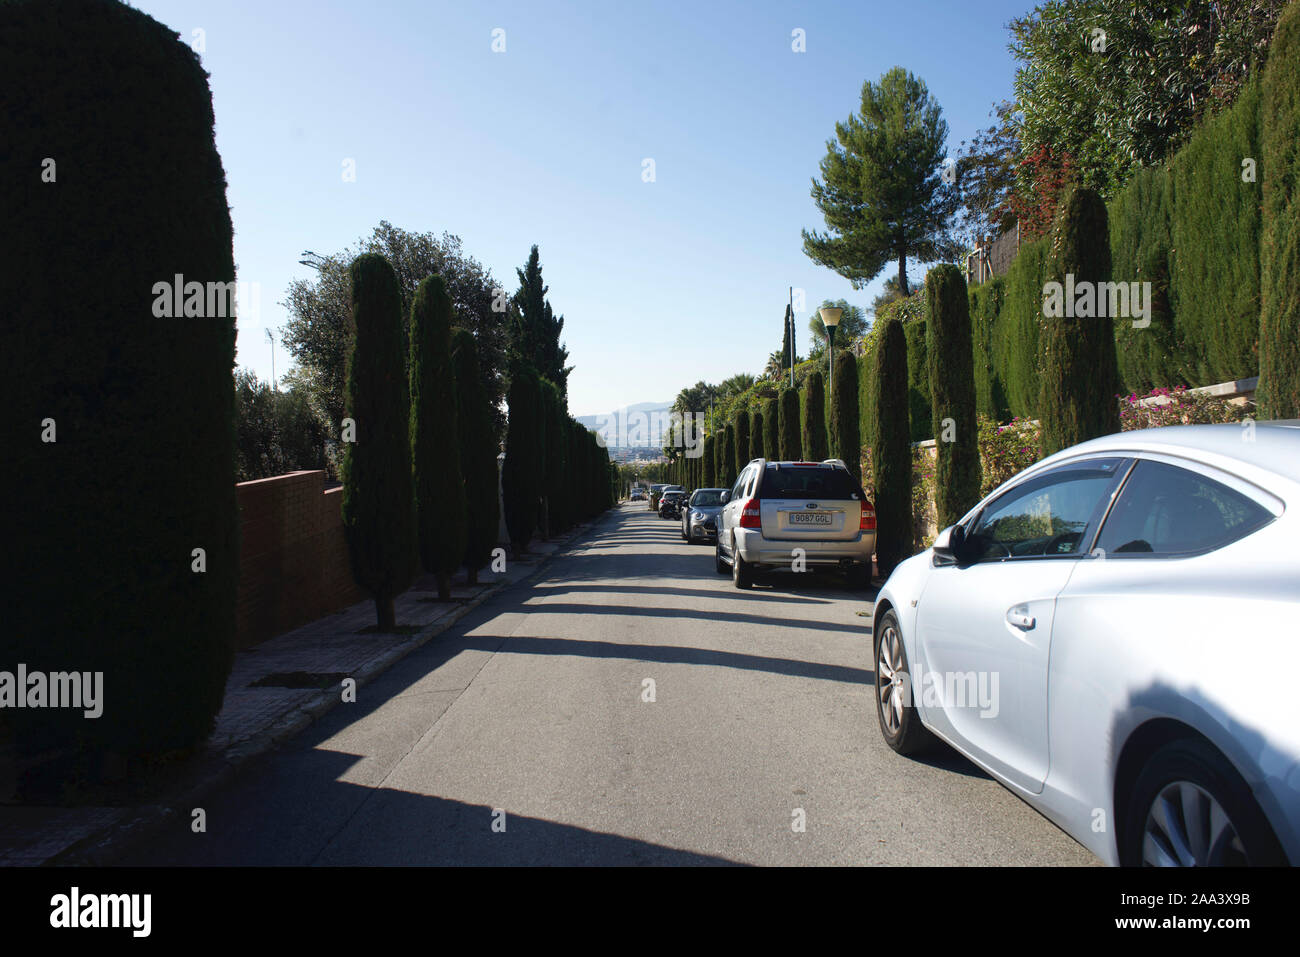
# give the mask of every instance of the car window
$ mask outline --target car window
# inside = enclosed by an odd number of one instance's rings
[[[713,490],[695,492],[691,504],[696,507],[712,507],[720,505],[720,492]]]
[[[764,471],[760,498],[789,499],[820,499],[860,500],[863,492],[846,470],[830,466],[784,466],[768,465]]]
[[[1107,556],[1164,556],[1193,554],[1219,548],[1251,533],[1272,520],[1272,513],[1247,497],[1221,484],[1187,469],[1143,459],[1137,464],[1107,517],[1097,544]]]
[[[1014,558],[1077,555],[1086,547],[1085,532],[1098,518],[1109,498],[1110,491],[1120,476],[1123,458],[1093,460],[1054,469],[1009,490],[984,509],[971,533],[971,553],[977,561],[994,561]]]
[[[731,490],[731,500],[735,501],[743,496],[743,488],[748,479],[750,473],[748,467],[741,472]]]

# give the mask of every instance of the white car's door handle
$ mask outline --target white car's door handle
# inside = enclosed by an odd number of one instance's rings
[[[1023,605],[1019,605],[1008,610],[1006,617],[1008,623],[1017,628],[1028,631],[1034,629],[1036,625],[1036,619],[1027,613],[1027,606]]]

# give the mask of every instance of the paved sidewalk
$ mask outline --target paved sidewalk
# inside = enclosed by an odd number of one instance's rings
[[[548,559],[593,528],[586,523],[550,541],[533,541],[522,560],[508,559],[504,573],[480,570],[478,585],[468,585],[463,569],[453,580],[451,602],[439,602],[433,577],[426,575],[396,601],[396,618],[401,634],[363,633],[375,624],[374,604],[369,599],[236,654],[221,711],[204,751],[187,760],[164,791],[144,806],[103,807],[99,806],[70,807],[0,806],[0,866],[30,866],[44,864],[96,864],[109,862],[122,846],[143,838],[184,808],[197,807],[202,796],[229,778],[242,763],[298,733],[342,700],[342,675],[363,685],[433,638],[500,589],[537,574]],[[315,687],[284,687],[315,680]]]

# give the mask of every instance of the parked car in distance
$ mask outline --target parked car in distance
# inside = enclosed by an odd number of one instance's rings
[[[1293,676],[1300,671],[1300,550],[1300,422],[1251,422],[1249,435],[1237,424],[1153,428],[1107,436],[1062,451],[1023,471],[991,493],[925,551],[899,564],[881,589],[872,615],[878,723],[887,744],[906,755],[938,737],[970,759],[1110,865],[1300,864],[1300,733]]]
[[[657,511],[661,494],[668,485],[662,484],[653,484],[650,488],[648,499],[648,503],[650,510]]]
[[[680,507],[686,496],[685,490],[675,489],[664,489],[661,498],[659,512],[660,518],[680,518]]]
[[[693,544],[700,541],[716,540],[717,532],[717,519],[722,507],[722,493],[727,490],[719,488],[696,489],[681,510],[682,536],[683,540]]]
[[[641,487],[636,487],[631,489],[629,496],[629,501],[641,501],[646,499],[647,495],[646,490]]]
[[[742,471],[732,488],[723,492],[715,549],[715,566],[720,574],[730,573],[737,588],[747,589],[765,571],[792,569],[800,563],[805,570],[837,569],[845,573],[852,588],[865,588],[870,582],[876,535],[876,511],[844,463],[833,459],[822,462],[772,462],[761,458],[752,460]]]

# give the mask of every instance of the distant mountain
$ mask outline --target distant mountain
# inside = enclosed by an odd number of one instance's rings
[[[612,450],[627,448],[636,448],[656,452],[663,447],[663,428],[672,402],[641,402],[604,414],[574,416],[584,427],[595,430],[606,437],[608,447]]]

